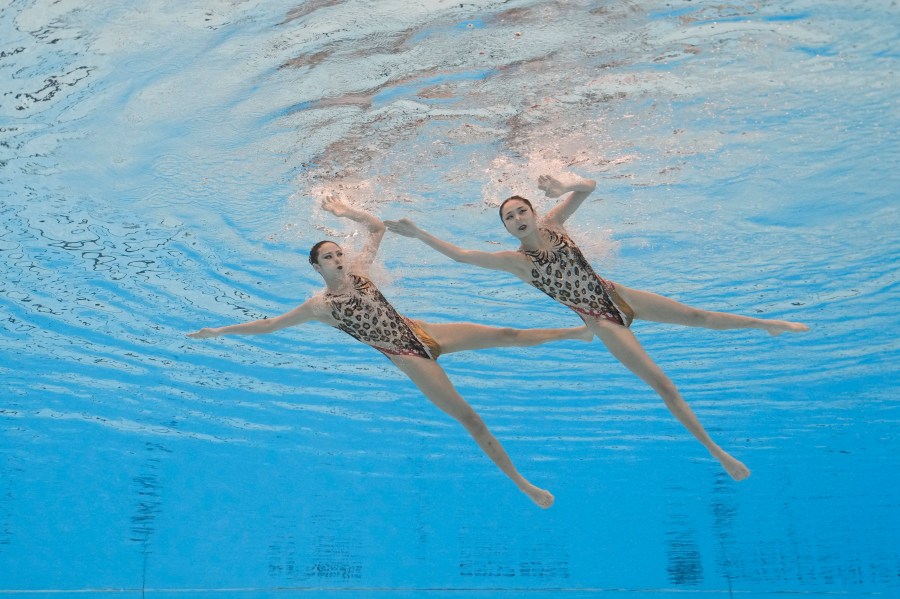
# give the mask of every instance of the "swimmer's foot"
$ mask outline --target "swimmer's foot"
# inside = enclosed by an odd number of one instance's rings
[[[792,332],[797,333],[809,331],[809,327],[801,323],[786,321],[767,321],[764,328],[768,331],[770,335],[775,336],[779,335],[784,332]]]
[[[712,454],[735,481],[742,481],[750,476],[750,470],[741,462],[723,451],[713,452]]]
[[[547,491],[539,488],[529,483],[526,483],[519,487],[532,501],[542,508],[546,509],[552,506],[555,500],[554,496]]]

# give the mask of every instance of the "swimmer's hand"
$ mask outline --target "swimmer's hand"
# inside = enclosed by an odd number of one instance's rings
[[[219,329],[206,327],[208,328],[199,329],[201,330],[185,335],[191,338],[200,339],[216,337],[220,336]]]
[[[567,191],[567,190],[563,183],[556,178],[549,175],[541,175],[538,179],[538,188],[543,191],[547,197],[554,198],[558,197]]]
[[[323,200],[321,205],[324,210],[331,213],[340,218],[346,218],[365,225],[370,232],[378,234],[378,241],[380,241],[380,236],[384,229],[382,221],[373,215],[363,210],[354,208],[343,201],[333,196],[326,196]]]
[[[333,214],[338,217],[344,217],[348,216],[351,210],[349,206],[339,199],[332,196],[326,196],[322,201],[322,209]]]
[[[567,173],[558,177],[554,177],[549,175],[541,175],[538,179],[538,188],[543,191],[547,197],[554,198],[558,197],[568,192],[585,192],[589,193],[593,191],[596,185],[595,181],[583,178],[571,173]]]
[[[417,237],[420,231],[420,230],[414,222],[405,218],[403,218],[397,221],[384,221],[387,228],[392,232],[408,237]]]

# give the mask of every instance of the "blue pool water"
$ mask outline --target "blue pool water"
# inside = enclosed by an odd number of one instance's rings
[[[11,0],[0,11],[0,596],[243,597],[307,596],[768,597],[900,597],[897,370],[898,30],[899,9],[892,1],[719,3],[706,0],[420,3],[387,1],[230,2]],[[752,478],[736,484],[670,416],[660,400],[600,347],[573,342],[445,356],[440,361],[528,478],[556,494],[554,508],[539,511],[504,478],[458,426],[433,407],[378,353],[327,327],[314,324],[268,336],[193,341],[185,332],[285,312],[319,290],[322,282],[304,261],[309,246],[326,235],[352,247],[360,233],[317,208],[322,195],[334,193],[385,218],[413,217],[424,228],[466,246],[491,250],[515,248],[496,220],[497,199],[515,193],[538,198],[536,175],[568,169],[598,179],[598,189],[573,222],[572,231],[607,278],[702,307],[806,322],[812,332],[774,338],[756,331],[715,332],[636,322],[637,337],[677,384],[713,437],[753,469]],[[509,277],[456,264],[408,239],[387,236],[374,278],[403,314],[440,322],[462,320],[509,326],[572,326],[575,315]]]

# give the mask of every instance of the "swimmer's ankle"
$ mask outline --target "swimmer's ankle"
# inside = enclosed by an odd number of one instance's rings
[[[555,498],[550,492],[535,486],[526,481],[524,484],[519,484],[518,487],[524,493],[536,504],[543,509],[547,509],[553,505]]]

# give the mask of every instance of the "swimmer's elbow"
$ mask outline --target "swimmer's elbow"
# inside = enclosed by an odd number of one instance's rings
[[[263,318],[263,319],[256,321],[253,332],[257,334],[268,334],[278,330],[279,327],[276,326],[276,318]]]
[[[258,321],[259,325],[259,334],[269,334],[289,327],[295,324],[297,324],[283,315],[278,317],[268,318]]]

